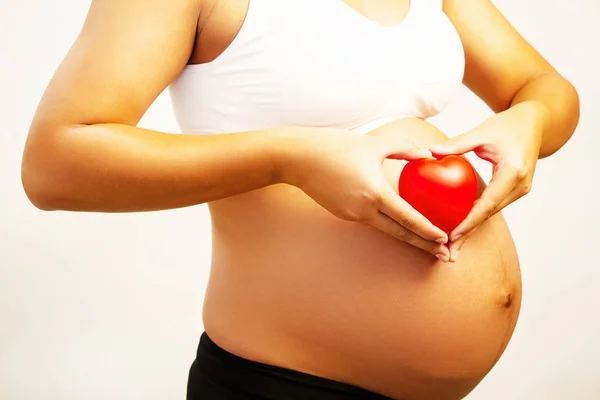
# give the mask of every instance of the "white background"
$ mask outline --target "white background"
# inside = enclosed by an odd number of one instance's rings
[[[205,205],[180,210],[142,214],[114,215],[38,211],[26,200],[20,184],[20,160],[28,127],[43,90],[80,29],[90,1],[0,0],[0,237],[0,400],[184,399],[187,374],[202,329],[201,308],[210,261],[210,222]],[[496,0],[496,4],[514,24],[578,89],[582,105],[582,119],[574,138],[558,154],[539,162],[532,193],[504,211],[518,247],[522,266],[524,293],[521,317],[513,339],[499,364],[467,399],[472,400],[575,400],[600,399],[600,221],[598,188],[600,133],[599,125],[600,67],[597,56],[600,46],[600,1]],[[464,89],[448,109],[432,121],[452,137],[480,122],[491,114],[481,101]],[[139,125],[169,132],[178,132],[166,92],[154,104]],[[479,171],[489,180],[488,165],[476,161]]]

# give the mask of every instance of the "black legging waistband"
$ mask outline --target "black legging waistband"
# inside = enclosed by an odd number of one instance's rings
[[[212,341],[204,331],[201,336],[196,358],[190,370],[188,386],[188,400],[326,400],[348,400],[353,399],[376,400],[390,400],[389,398],[352,385],[290,369],[249,360],[233,354],[225,350]]]

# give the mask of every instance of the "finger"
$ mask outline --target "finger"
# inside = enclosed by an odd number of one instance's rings
[[[514,203],[516,201],[530,192],[531,188],[531,184],[524,184],[522,185],[517,185],[509,195],[509,196],[504,199],[500,204],[497,211],[498,213],[500,211],[510,204]]]
[[[429,220],[411,206],[407,202],[394,192],[391,186],[387,185],[382,194],[382,201],[379,210],[405,228],[426,240],[439,243],[447,243],[448,237],[446,233],[441,229],[432,224]]]
[[[449,139],[446,142],[432,146],[428,149],[435,155],[463,154],[473,150],[483,144],[481,140],[481,135],[472,134],[470,131]]]
[[[430,150],[417,147],[414,143],[408,145],[406,142],[389,140],[389,137],[382,141],[381,149],[383,157],[392,159],[409,161],[426,158],[431,158],[432,154]]]
[[[489,185],[483,192],[480,197],[475,203],[472,209],[464,220],[451,233],[450,240],[454,242],[471,230],[496,213],[499,207],[515,188],[516,183],[512,173],[507,168],[498,168]]]
[[[468,232],[463,235],[458,240],[454,242],[450,242],[448,246],[450,254],[450,258],[449,261],[453,263],[457,261],[458,255],[464,244],[480,226],[478,225]]]
[[[448,248],[443,244],[433,242],[424,239],[418,235],[404,227],[388,216],[381,212],[378,212],[367,222],[371,225],[383,232],[390,235],[395,238],[421,249],[437,257],[440,261],[449,262],[450,253]]]
[[[505,197],[495,209],[494,213],[497,213],[503,210],[508,205],[513,203],[525,195],[529,193],[532,184],[523,184],[521,185],[517,185],[507,197]],[[458,255],[464,244],[473,233],[478,229],[480,225],[476,225],[474,228],[462,235],[459,239],[454,242],[450,242],[448,246],[450,253],[450,262],[456,262]]]
[[[456,262],[458,255],[464,244],[473,234],[481,225],[479,224],[472,229],[465,233],[456,241],[452,242],[448,245],[450,252],[450,262]],[[497,213],[501,211],[508,205],[514,202],[528,192],[522,190],[519,184],[518,186],[514,188],[512,192],[495,208],[494,213]]]

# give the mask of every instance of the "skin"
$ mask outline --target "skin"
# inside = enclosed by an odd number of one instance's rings
[[[337,129],[292,127],[211,136],[175,135],[135,127],[151,103],[187,64],[213,61],[231,42],[244,19],[247,2],[240,0],[127,0],[95,0],[80,35],[50,82],[32,124],[23,158],[23,184],[28,197],[39,209],[116,212],[147,211],[209,203],[213,225],[213,263],[204,305],[204,328],[219,345],[241,356],[351,383],[400,399],[459,399],[473,389],[500,357],[514,329],[520,306],[520,280],[518,260],[506,225],[499,211],[529,190],[537,159],[553,154],[571,137],[577,123],[579,108],[576,90],[530,46],[488,0],[446,0],[443,8],[460,35],[466,54],[465,84],[498,114],[452,141],[424,120],[407,119],[393,122],[364,136]],[[494,178],[469,217],[449,237],[405,205],[392,190],[405,159],[431,156],[427,148],[438,154],[472,151],[494,164]],[[348,6],[383,25],[397,25],[408,12],[408,1],[347,2]],[[446,260],[455,261],[451,268],[440,268]],[[331,181],[341,183],[330,191]]]
[[[232,39],[243,19],[247,5],[240,2],[184,0],[174,2],[130,0],[124,3],[113,0],[98,0],[93,3],[81,33],[53,77],[40,103],[30,129],[23,156],[22,179],[25,192],[33,204],[43,210],[114,212],[148,211],[182,207],[209,202],[283,182],[299,185],[300,166],[287,160],[297,157],[290,152],[290,147],[323,149],[322,158],[313,161],[325,171],[333,171],[332,164],[345,166],[339,180],[348,184],[333,192],[326,181],[311,190],[312,196],[336,216],[344,219],[359,220],[429,252],[447,258],[449,254],[446,247],[447,235],[390,193],[381,175],[380,162],[389,155],[406,159],[431,155],[429,151],[412,149],[404,143],[355,135],[352,141],[347,130],[284,127],[214,136],[174,135],[136,127],[146,109],[179,73],[192,56],[195,61],[200,51],[207,57],[216,57]],[[333,162],[331,157],[341,146],[351,149],[352,158]],[[352,174],[367,159],[369,166]]]
[[[489,187],[483,194],[468,217],[450,235],[451,260],[456,260],[458,252],[468,238],[483,221],[530,192],[537,161],[555,153],[570,139],[576,128],[580,117],[579,99],[576,89],[533,47],[528,43],[489,0],[445,0],[444,10],[459,33],[466,53],[466,66],[464,83],[497,114],[465,134],[459,136],[432,150],[439,155],[465,153],[473,150],[477,156],[492,163],[494,173]]]
[[[357,224],[334,217],[294,186],[278,184],[256,191],[209,203],[212,220],[212,266],[203,308],[204,328],[215,342],[234,354],[257,361],[282,366],[360,386],[396,399],[415,399],[447,400],[463,398],[488,373],[504,350],[516,324],[521,302],[521,284],[518,259],[513,242],[501,213],[485,221],[465,245],[460,258],[450,267],[407,244],[398,241],[364,224]],[[421,119],[408,118],[394,121],[372,131],[367,135],[415,142],[424,147],[445,142],[447,136]],[[386,160],[383,165],[384,177],[390,187],[394,186],[405,163],[400,160]]]

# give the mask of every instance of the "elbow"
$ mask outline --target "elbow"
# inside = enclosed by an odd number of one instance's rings
[[[578,92],[574,85],[571,82],[567,81],[568,89],[571,95],[571,121],[572,119],[571,126],[571,131],[570,135],[572,136],[578,126],[580,121],[581,111],[580,97]]]
[[[61,181],[58,171],[60,170],[60,157],[56,155],[52,149],[56,149],[56,144],[47,142],[51,136],[45,132],[31,132],[28,136],[22,157],[21,166],[21,181],[22,187],[27,198],[33,206],[43,211],[55,211],[61,209],[59,202],[64,195],[60,193],[61,185],[55,184]]]
[[[555,154],[565,146],[575,133],[580,121],[580,99],[578,91],[572,83],[557,73],[553,73],[549,79],[554,79],[545,84],[545,88],[551,88],[547,96],[550,105],[549,112],[550,116],[546,118],[549,122],[545,130],[547,136],[543,141],[540,151],[539,158],[541,159],[546,158]]]
[[[566,140],[569,140],[575,132],[579,124],[580,118],[580,97],[578,91],[572,83],[564,77],[560,76],[563,83],[563,88],[561,92],[556,94],[556,96],[562,99],[562,103],[559,109],[564,110],[564,128]]]
[[[55,199],[55,195],[51,189],[45,173],[28,157],[24,157],[23,160],[21,170],[21,180],[23,189],[26,196],[30,203],[38,209],[44,211],[54,211],[58,209]]]
[[[578,91],[572,83],[563,78],[564,80],[564,88],[560,95],[563,100],[559,110],[563,110],[563,117],[559,120],[561,121],[560,126],[563,128],[557,130],[554,146],[550,146],[550,149],[544,154],[544,158],[554,154],[564,146],[573,136],[577,130],[580,120],[580,99]]]
[[[42,195],[31,195],[31,193],[26,191],[26,194],[31,204],[37,208],[38,210],[45,211],[54,211],[58,210],[57,208],[53,207],[51,201],[50,201]]]
[[[23,182],[23,187],[26,195],[31,204],[38,209],[42,211],[55,211],[59,209],[55,204],[55,202],[49,194],[42,189],[35,187],[35,188],[30,184]]]

